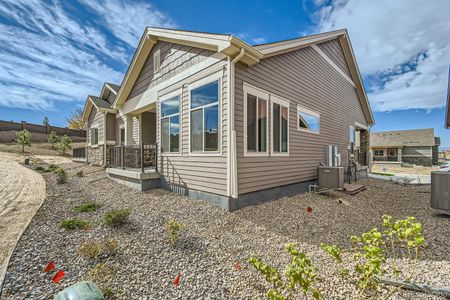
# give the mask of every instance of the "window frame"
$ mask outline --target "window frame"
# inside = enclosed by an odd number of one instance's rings
[[[319,135],[321,130],[320,113],[317,112],[307,108],[301,105],[297,105],[297,114],[296,118],[297,124],[297,130],[299,131],[306,132]],[[318,118],[318,131],[316,131],[309,129],[304,128],[299,126],[299,116],[300,112],[304,112],[305,113],[313,116],[317,118]]]
[[[99,145],[99,125],[98,123],[96,124],[91,126],[91,130],[90,135],[91,133],[90,140],[90,146],[98,147]],[[92,143],[92,134],[94,129],[96,132],[96,137],[97,141],[96,143]],[[95,138],[95,135],[94,136]]]
[[[269,141],[269,128],[267,128],[266,133],[266,152],[254,151],[248,151],[247,122],[248,122],[247,117],[248,104],[247,103],[247,95],[249,94],[256,97],[266,101],[267,126],[267,127],[271,127],[270,119],[271,111],[269,111],[270,105],[269,106],[270,98],[270,94],[267,92],[244,82],[243,84],[244,98],[244,111],[243,115],[244,123],[244,156],[269,156],[269,147],[271,143]],[[256,101],[259,103],[259,100]],[[258,133],[257,138],[258,140]]]
[[[352,125],[350,125],[349,128],[349,143],[348,148],[351,154],[354,154],[356,151],[356,127]],[[352,145],[352,134],[354,139],[353,144],[353,148]]]
[[[169,93],[163,95],[159,97],[158,106],[158,135],[159,151],[162,155],[167,156],[182,156],[182,132],[183,134],[182,125],[182,99],[183,97],[182,88],[176,90]],[[169,117],[169,133],[170,131],[170,117],[177,115],[175,114],[163,117],[161,115],[161,103],[167,100],[174,98],[174,97],[179,96],[179,108],[178,112],[179,122],[180,127],[179,130],[179,152],[161,152],[162,146],[162,131],[161,120]],[[170,140],[169,143],[170,145]]]
[[[374,149],[374,158],[375,156],[378,157],[384,157],[385,156],[384,153],[384,149]],[[376,155],[375,153],[380,151],[381,151],[382,151],[383,154],[381,155]]]
[[[270,143],[271,155],[274,156],[289,156],[290,150],[290,102],[287,100],[271,94],[270,97]],[[273,111],[274,103],[287,108],[287,152],[274,152],[274,139],[273,126],[274,122],[273,115]],[[282,114],[280,113],[280,132],[281,134],[281,116]],[[282,136],[280,133],[280,146],[281,148],[281,136]]]
[[[189,151],[188,149],[189,156],[195,157],[196,156],[222,156],[222,77],[223,79],[222,72],[218,72],[192,82],[188,84],[187,88],[188,98],[188,112],[187,116],[188,120],[188,143]],[[218,151],[204,151],[204,139],[202,144],[203,151],[192,151],[191,130],[191,113],[202,108],[203,118],[204,123],[204,108],[215,106],[217,104],[210,104],[194,108],[193,110],[191,107],[191,95],[193,90],[217,81],[218,83],[218,99],[217,103],[218,109]]]

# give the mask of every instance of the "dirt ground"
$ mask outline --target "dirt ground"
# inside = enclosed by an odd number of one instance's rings
[[[12,253],[17,242],[23,232],[45,199],[46,186],[43,177],[39,174],[17,163],[19,157],[13,154],[0,152],[0,287],[3,280],[11,253]]]
[[[438,170],[439,168],[438,166],[428,167],[417,166],[415,167],[403,167],[394,165],[384,164],[374,164],[372,168],[372,172],[381,173],[403,174],[413,174],[430,175],[432,171]]]
[[[30,146],[25,147],[25,151],[22,155],[17,145],[13,143],[0,143],[0,152],[5,152],[17,154],[21,156],[52,156],[67,157],[70,159],[72,152],[70,149],[64,156],[57,150],[52,148],[50,144],[46,143],[34,143]],[[76,143],[72,143],[73,148],[83,147],[86,144],[83,142]]]

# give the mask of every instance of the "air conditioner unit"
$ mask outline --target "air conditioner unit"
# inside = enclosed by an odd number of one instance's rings
[[[319,188],[328,188],[339,189],[344,187],[344,169],[343,167],[331,166],[319,166],[318,169],[318,182]]]
[[[435,171],[431,173],[431,207],[435,209],[440,210],[450,215],[450,172],[444,171]]]

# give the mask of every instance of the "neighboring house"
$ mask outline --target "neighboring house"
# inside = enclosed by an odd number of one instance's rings
[[[230,211],[261,201],[307,190],[309,184],[317,182],[317,166],[326,161],[326,146],[337,145],[344,167],[352,159],[361,171],[367,167],[368,139],[368,127],[375,124],[346,29],[263,45],[252,46],[232,35],[204,33],[169,29],[146,28],[118,92],[106,84],[99,99],[88,96],[84,117],[88,122],[90,157],[97,156],[92,152],[103,153],[103,158],[94,159],[96,163],[103,162],[110,177],[139,190],[161,187],[196,198],[204,199]],[[113,101],[107,101],[111,92],[115,96]]]
[[[449,68],[448,81],[447,92],[447,96],[446,113],[445,126],[446,128],[450,128],[450,65]]]
[[[434,136],[434,128],[428,129],[406,130],[397,131],[371,132],[370,137],[370,145],[374,163],[381,162],[400,162],[428,166],[438,163],[438,150],[440,143],[440,138]]]

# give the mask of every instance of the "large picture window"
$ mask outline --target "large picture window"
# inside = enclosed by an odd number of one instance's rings
[[[191,152],[219,152],[219,81],[217,80],[212,82],[191,90],[190,117],[190,142]]]
[[[180,104],[180,96],[177,96],[161,101],[161,114],[160,118],[161,126],[161,151],[165,153],[178,153],[180,149],[180,118],[179,114]]]
[[[275,154],[288,154],[289,150],[289,131],[289,102],[272,97],[272,152]]]
[[[320,129],[320,116],[319,114],[299,106],[297,107],[298,113],[298,129],[300,130],[307,131],[315,133],[319,133]]]

